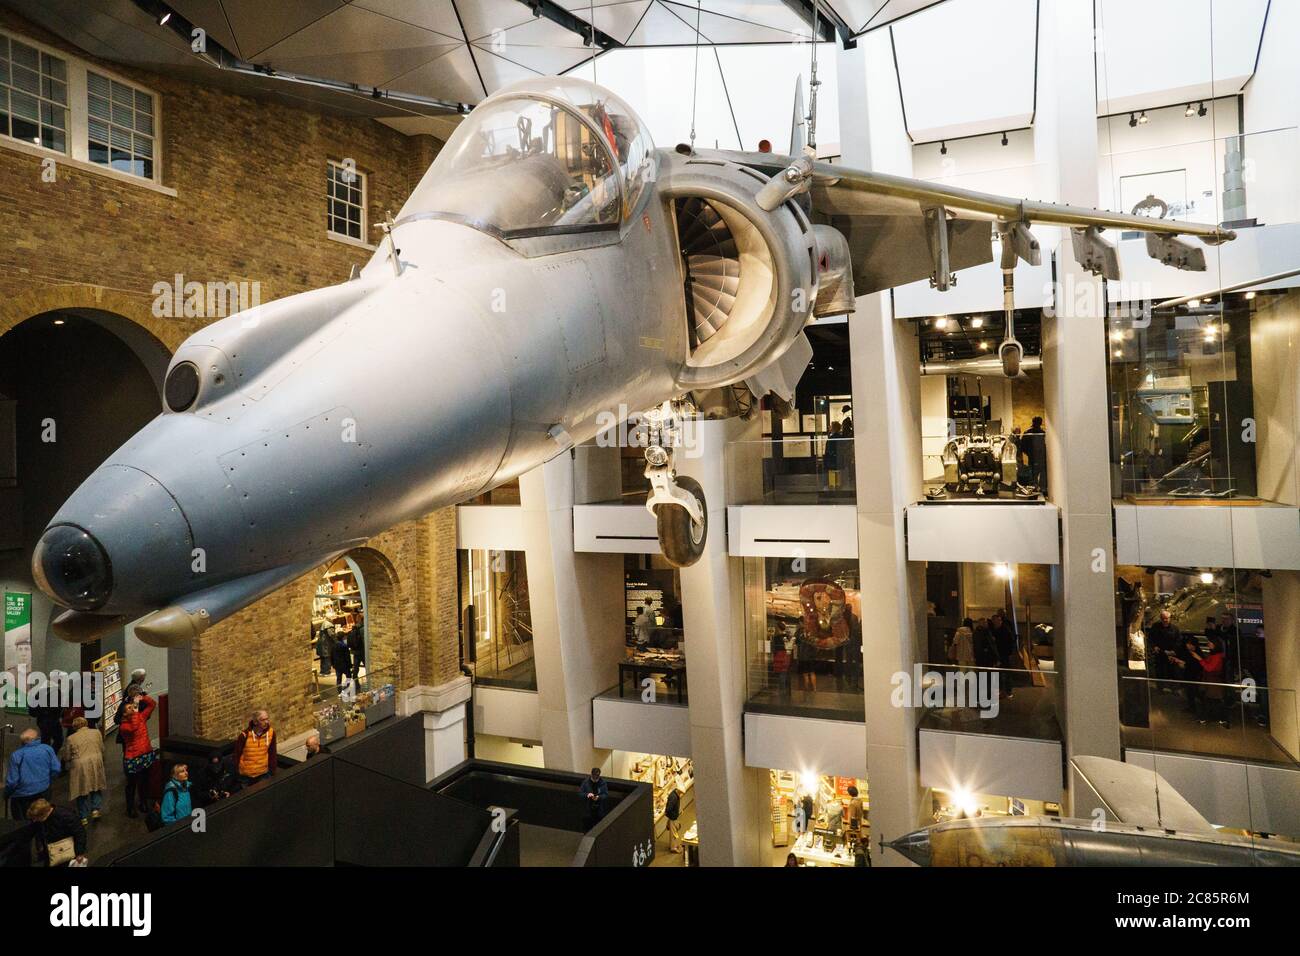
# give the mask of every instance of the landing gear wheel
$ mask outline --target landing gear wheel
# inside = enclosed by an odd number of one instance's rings
[[[676,504],[666,503],[654,506],[657,523],[657,534],[664,557],[675,567],[688,567],[697,562],[702,555],[707,538],[707,513],[704,493],[698,482],[689,477],[677,476],[676,481],[677,487],[697,498],[704,521],[695,523],[686,508]]]

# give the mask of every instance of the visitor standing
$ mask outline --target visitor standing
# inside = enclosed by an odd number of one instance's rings
[[[79,816],[83,825],[87,825],[91,819],[98,820],[102,815],[103,791],[108,787],[103,756],[104,739],[99,730],[89,727],[87,718],[80,716],[72,720],[72,730],[63,747],[63,762],[70,768],[69,795],[75,799]]]

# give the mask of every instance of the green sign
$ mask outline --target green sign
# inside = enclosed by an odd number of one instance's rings
[[[31,667],[32,661],[31,609],[32,597],[31,593],[15,592],[5,592],[3,609],[4,619],[4,652],[3,665],[5,674],[0,684],[0,707],[25,707],[25,678]]]

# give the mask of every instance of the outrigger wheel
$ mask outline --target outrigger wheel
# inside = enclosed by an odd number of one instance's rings
[[[698,482],[688,477],[682,476],[674,479],[680,491],[690,495],[698,502],[700,520],[696,521],[685,506],[675,503],[661,503],[653,505],[657,523],[657,534],[665,559],[675,567],[688,567],[697,562],[702,555],[707,538],[708,522],[704,493]]]

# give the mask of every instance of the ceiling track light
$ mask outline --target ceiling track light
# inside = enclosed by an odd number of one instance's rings
[[[946,155],[948,151],[945,141],[941,141],[941,147],[940,151],[941,155]]]
[[[1131,127],[1136,127],[1137,123],[1135,114],[1131,112],[1129,118],[1128,125]]]
[[[1001,145],[1004,147],[1008,145],[1008,137],[1006,132],[1004,131],[1001,137]]]
[[[1201,101],[1198,106],[1197,115],[1201,117],[1206,116],[1208,111],[1203,101]]]
[[[1144,109],[1140,114],[1137,121],[1140,124],[1144,125],[1148,123],[1149,119]]]
[[[1197,113],[1195,109],[1189,102],[1186,107],[1184,115],[1189,118]]]

